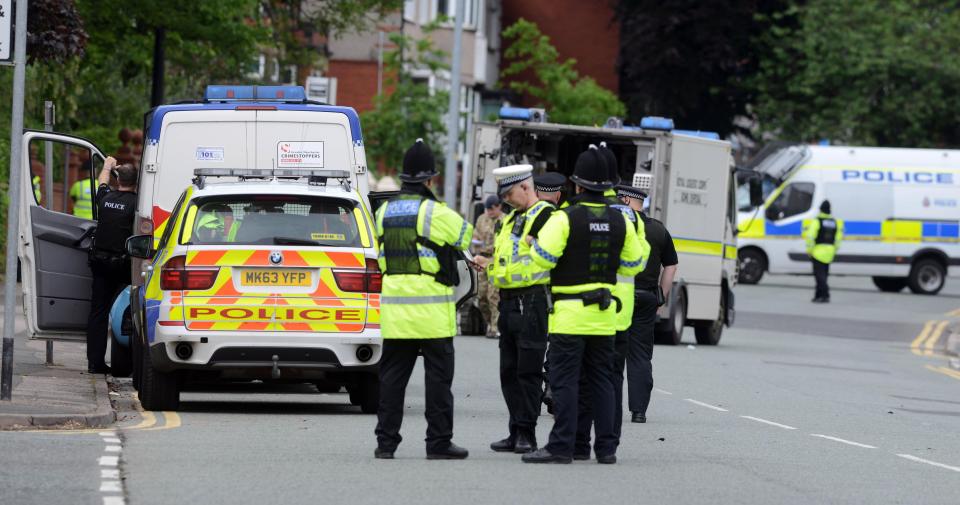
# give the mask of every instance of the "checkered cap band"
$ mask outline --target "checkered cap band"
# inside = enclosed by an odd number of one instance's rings
[[[528,172],[522,174],[512,175],[502,178],[497,181],[498,185],[498,189],[501,194],[511,186],[520,182],[527,179],[532,178],[532,173]]]

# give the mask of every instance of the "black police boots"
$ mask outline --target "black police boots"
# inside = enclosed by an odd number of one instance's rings
[[[517,454],[525,454],[537,450],[537,445],[536,440],[523,434],[519,434],[517,438],[515,445],[512,451]]]
[[[491,443],[490,446],[491,449],[496,452],[513,452],[515,448],[516,443],[514,438],[508,437],[507,438]]]
[[[542,448],[533,452],[527,453],[522,456],[522,460],[524,463],[547,464],[568,464],[572,462],[572,457],[551,454],[546,448]]]
[[[432,460],[444,460],[467,459],[469,451],[451,442],[449,446],[445,449],[439,450],[440,451],[427,452],[427,459]]]
[[[394,459],[394,451],[380,448],[379,447],[375,449],[374,455],[376,459]]]
[[[646,423],[646,417],[644,413],[637,412],[633,412],[632,415],[631,422],[636,423]]]

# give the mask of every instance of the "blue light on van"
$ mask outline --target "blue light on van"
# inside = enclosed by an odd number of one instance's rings
[[[720,140],[719,134],[715,132],[704,131],[680,130],[673,130],[673,133],[683,135],[696,137],[709,139],[714,140]]]
[[[209,85],[206,90],[204,97],[204,101],[249,100],[274,101],[305,101],[306,95],[303,86],[255,86],[233,85]]]
[[[669,131],[674,129],[674,123],[672,119],[668,118],[653,116],[649,116],[641,118],[640,127],[644,129]]]
[[[501,107],[499,114],[500,119],[517,120],[530,121],[533,116],[533,112],[530,108],[507,107]]]

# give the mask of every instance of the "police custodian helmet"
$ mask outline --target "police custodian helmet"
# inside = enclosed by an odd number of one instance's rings
[[[422,138],[418,138],[414,144],[406,152],[403,159],[402,173],[398,176],[400,180],[405,183],[422,183],[438,175],[432,150],[425,144]]]
[[[595,145],[590,144],[589,149],[580,154],[575,164],[573,175],[570,178],[575,184],[591,191],[602,192],[613,187],[614,184],[610,177],[610,172],[608,168],[608,162]]]

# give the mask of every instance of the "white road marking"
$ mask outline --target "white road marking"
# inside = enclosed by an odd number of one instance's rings
[[[104,437],[103,441],[108,444],[120,444],[122,443],[120,439],[115,437]]]
[[[119,456],[101,456],[99,459],[99,465],[101,466],[114,467],[118,466]]]
[[[103,499],[103,505],[125,505],[125,499],[121,496],[104,496]]]
[[[659,388],[654,388],[654,390],[662,394],[671,395],[674,393],[669,392]]]
[[[99,435],[103,437],[114,437],[116,436],[116,432],[111,431],[108,431],[104,432],[99,432]]]
[[[117,453],[121,452],[121,446],[119,445],[107,445],[104,450],[109,453]]]
[[[120,478],[118,469],[101,469],[101,479],[119,480]]]
[[[787,425],[771,421],[764,419],[751,416],[745,416],[741,415],[740,417],[746,419],[751,420],[765,424],[777,427],[788,430],[796,430],[797,428]]]
[[[122,492],[119,481],[115,480],[103,480],[101,484],[99,491],[102,492]]]
[[[960,467],[952,466],[924,459],[910,455],[906,454],[896,454],[900,457],[908,460],[926,464],[933,466],[950,470],[957,472],[960,472]]]
[[[845,444],[863,448],[872,449],[876,449],[877,447],[852,441],[826,435],[820,434],[810,434],[814,437],[822,438]]]
[[[703,407],[722,412],[728,412],[728,410],[723,408],[702,402],[692,399],[688,398],[684,400],[686,401]]]

